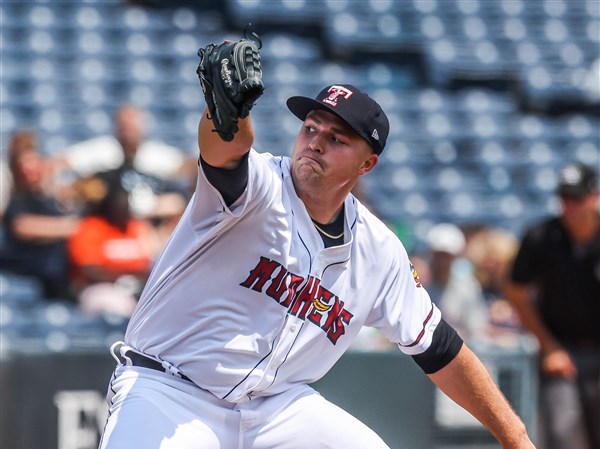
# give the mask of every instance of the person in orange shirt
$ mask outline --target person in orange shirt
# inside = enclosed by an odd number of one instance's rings
[[[153,251],[152,233],[148,221],[134,217],[130,210],[129,193],[119,184],[106,184],[99,178],[90,178],[85,188],[90,210],[88,215],[82,219],[76,233],[69,239],[68,246],[72,269],[73,283],[78,293],[78,302],[83,310],[90,313],[108,312],[128,316],[132,313],[143,285],[150,271]]]

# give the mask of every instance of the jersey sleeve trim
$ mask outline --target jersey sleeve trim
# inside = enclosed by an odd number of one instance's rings
[[[408,348],[416,346],[420,343],[426,331],[427,325],[432,318],[434,313],[434,308],[432,303],[430,311],[423,323],[421,332],[419,334],[415,340],[411,343],[407,345],[405,345],[399,344],[399,346]]]
[[[447,365],[456,357],[463,345],[463,341],[454,328],[449,325],[443,318],[441,320],[434,332],[431,344],[427,350],[420,354],[412,355],[413,359],[422,370],[427,374],[432,374],[438,371]]]

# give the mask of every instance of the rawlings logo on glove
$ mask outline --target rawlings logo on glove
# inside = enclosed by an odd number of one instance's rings
[[[219,45],[211,44],[199,50],[200,62],[196,72],[199,77],[210,117],[217,132],[223,141],[231,141],[238,130],[238,119],[247,117],[256,100],[263,94],[265,88],[263,82],[259,51],[262,45],[260,40],[256,34],[252,33],[256,41],[246,38],[236,42],[227,41]]]

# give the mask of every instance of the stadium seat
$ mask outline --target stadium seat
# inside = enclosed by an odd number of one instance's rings
[[[2,304],[17,308],[32,305],[42,300],[43,296],[43,288],[41,284],[36,278],[17,274],[2,270],[0,273],[0,295],[2,299]]]
[[[244,27],[250,22],[256,25],[275,26],[279,27],[288,25],[303,26],[312,26],[319,21],[323,15],[324,5],[324,0],[296,0],[292,1],[278,0],[269,1],[253,0],[227,0],[225,3],[225,10],[227,15],[233,22],[239,26]]]

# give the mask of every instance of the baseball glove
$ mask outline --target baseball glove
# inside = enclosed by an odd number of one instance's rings
[[[211,44],[199,50],[198,54],[200,61],[197,71],[203,91],[210,118],[215,128],[213,131],[218,133],[222,140],[231,141],[238,130],[238,119],[247,117],[256,100],[263,94],[265,88],[262,78],[262,72],[259,51],[261,44],[260,39],[253,33],[258,42],[246,38],[236,42],[226,41],[220,45]]]

